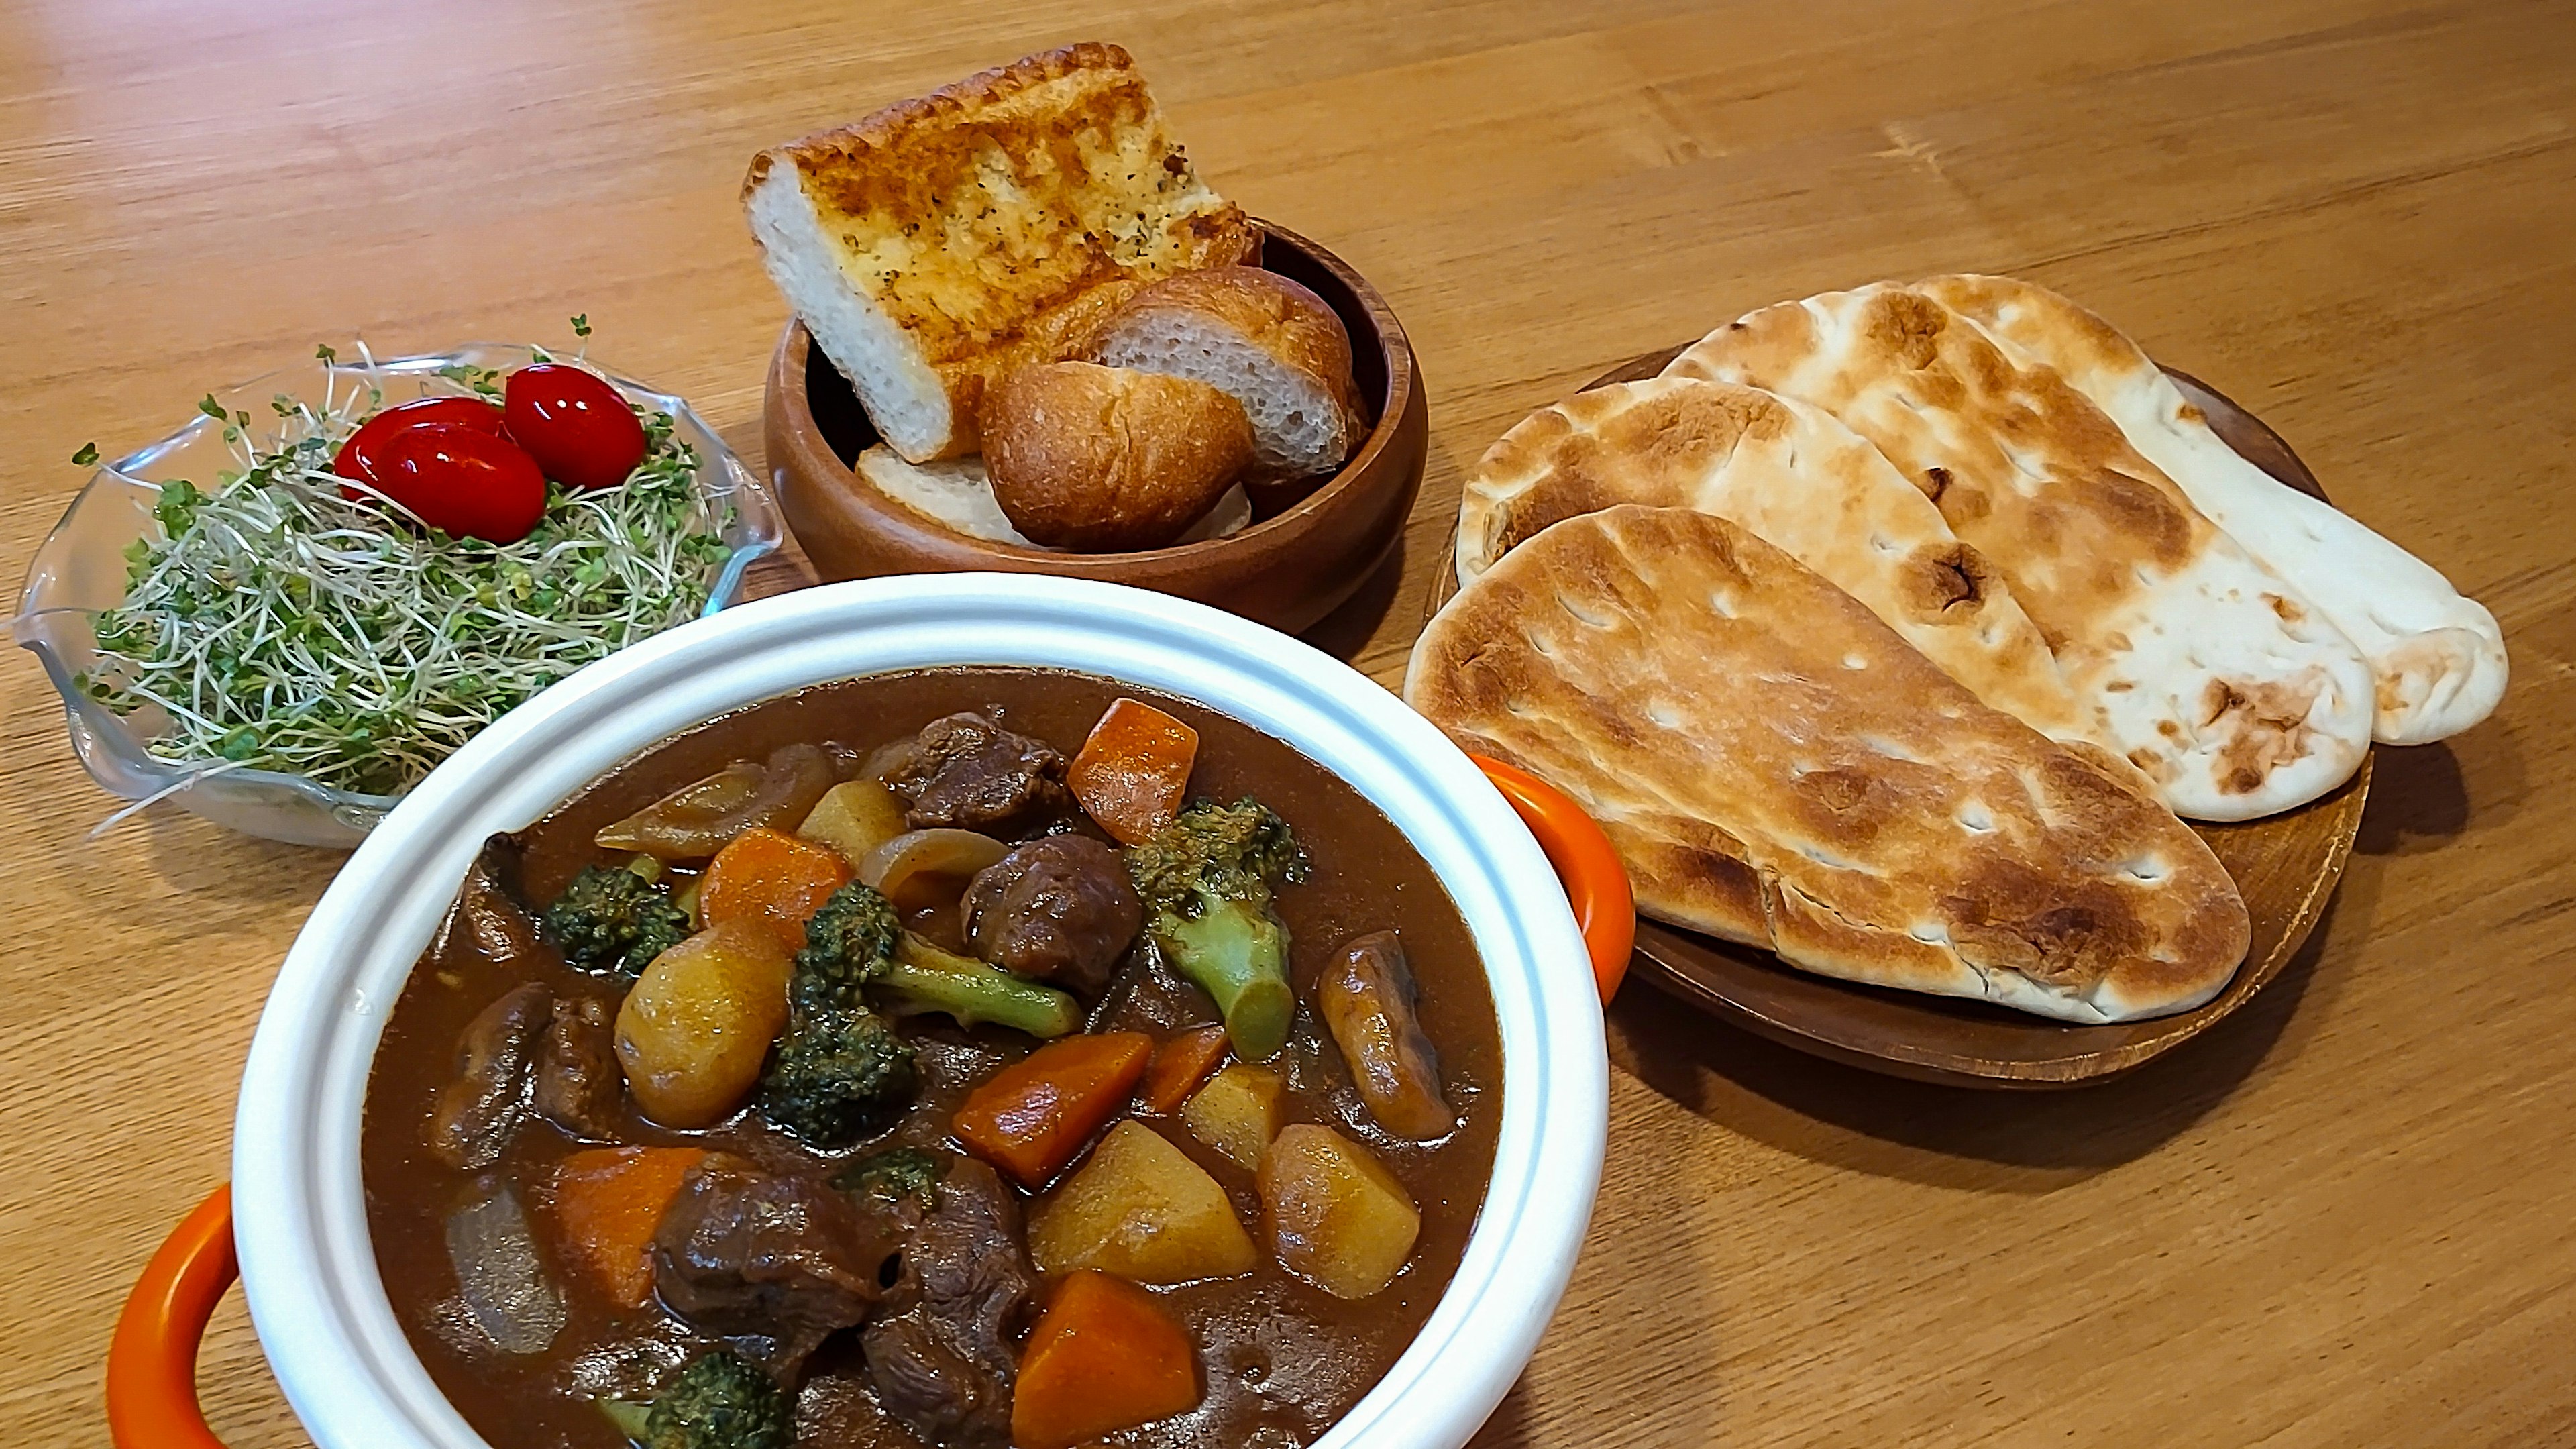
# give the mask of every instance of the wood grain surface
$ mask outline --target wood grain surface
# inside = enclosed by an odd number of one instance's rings
[[[1410,328],[1433,404],[1430,473],[1401,558],[1316,636],[1393,682],[1448,530],[1461,466],[1515,418],[1626,357],[1775,297],[1964,267],[2025,273],[2075,295],[2279,428],[2343,505],[2428,558],[2502,617],[2518,677],[2497,718],[2447,745],[2384,752],[2351,868],[2309,948],[2251,1006],[2201,1039],[2102,1089],[2015,1099],[1909,1084],[1818,1063],[1632,988],[1612,1010],[1613,1136],[1595,1228],[1561,1314],[1482,1444],[2526,1445],[2576,1442],[2576,949],[2576,747],[2576,509],[2576,18],[2563,3],[2247,0],[1364,3],[699,4],[649,0],[367,6],[20,0],[0,12],[0,544],[15,568],[71,497],[81,443],[116,449],[167,429],[200,394],[352,334],[397,350],[486,336],[554,342],[586,310],[603,361],[688,394],[740,450],[757,457],[762,369],[781,319],[734,203],[752,150],[1043,45],[1097,35],[1137,51],[1207,177],[1249,208],[1323,241],[1373,279]],[[75,768],[39,671],[12,650],[0,667],[0,843],[8,860],[0,1060],[0,1420],[21,1443],[103,1445],[99,1369],[114,1310],[152,1245],[225,1170],[235,1078],[271,972],[338,860],[155,812],[89,841],[110,805]],[[300,1443],[234,1300],[201,1372],[216,1427],[239,1449]]]

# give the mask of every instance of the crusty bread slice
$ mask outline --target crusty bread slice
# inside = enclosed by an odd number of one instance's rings
[[[1351,344],[1344,323],[1318,295],[1293,280],[1256,267],[1237,266],[1186,272],[1148,285],[1109,317],[1087,351],[1090,359],[1105,364],[1190,378],[1213,385],[1239,402],[1253,426],[1255,457],[1249,482],[1280,482],[1337,469],[1355,446],[1365,429],[1354,382]]]
[[[1018,532],[998,504],[981,455],[913,463],[881,443],[863,450],[853,469],[858,479],[907,509],[954,532],[974,538],[1024,548],[1040,547]]]
[[[988,542],[1044,552],[1052,551],[1021,534],[998,504],[982,455],[923,463],[909,462],[881,443],[861,452],[854,471],[857,479],[908,510],[949,531]],[[1250,525],[1254,509],[1245,490],[1239,485],[1227,490],[1208,511],[1172,542],[1176,546],[1230,535]]]
[[[2006,277],[1955,274],[1918,283],[1916,288],[1965,317],[2025,364],[2052,368],[2117,422],[2130,444],[2159,467],[2238,544],[2288,579],[2363,651],[2377,678],[2376,739],[2397,745],[2430,742],[2467,729],[2491,713],[2505,690],[2509,668],[2500,628],[2488,609],[2459,593],[2439,571],[2337,508],[2281,483],[2233,451],[2138,345],[2090,311],[2047,289]]]
[[[1978,698],[2055,739],[2109,752],[2101,711],[2073,694],[2039,631],[1989,564],[1955,535],[1933,505],[1870,444],[1818,408],[1756,389],[1705,380],[1660,377],[1594,388],[1532,414],[1503,435],[1479,460],[1462,488],[1456,566],[1461,583],[1471,582],[1506,551],[1567,517],[1626,503],[1697,508],[1738,523],[1851,594]]]
[[[1420,636],[1405,683],[1406,701],[1468,748],[1518,764],[1571,794],[1604,827],[1630,870],[1640,910],[1660,920],[1775,949],[1790,965],[1846,980],[1985,1000],[2068,1021],[2118,1021],[2182,1010],[2210,999],[2230,980],[2250,941],[2244,902],[2208,846],[2169,813],[2077,755],[1976,700],[1846,593],[1736,524],[1695,510],[1625,505],[1561,521],[1514,549],[1449,601]]]
[[[852,126],[760,152],[750,166],[742,196],[768,272],[822,350],[847,377],[890,447],[915,462],[975,452],[983,388],[1012,368],[1067,357],[1115,307],[1152,280],[1188,269],[1241,262],[1258,252],[1258,228],[1196,177],[1125,50],[1086,42],[1033,56],[886,109]]]
[[[1972,324],[1917,291],[1882,285],[1765,307],[1711,333],[1678,357],[1668,372],[1765,388],[1821,406],[1876,446],[1936,505],[1955,533],[1994,565],[2048,641],[2077,696],[2100,702],[2117,749],[2158,784],[2168,805],[2185,817],[2228,821],[2276,813],[2320,796],[2348,779],[2370,746],[2374,683],[2360,652],[2284,579],[2229,538],[2159,469],[2129,446],[2116,424],[2050,369],[2017,364]]]

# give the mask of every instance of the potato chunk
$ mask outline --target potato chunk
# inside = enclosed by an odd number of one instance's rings
[[[854,870],[877,847],[909,830],[900,801],[883,785],[872,778],[839,783],[827,792],[796,829],[797,836],[834,848]]]
[[[739,1106],[755,1086],[770,1045],[785,1025],[791,959],[773,931],[745,920],[714,926],[663,952],[649,964],[621,1005],[615,1025],[615,1048],[632,1094],[646,1115],[667,1127],[690,1129],[714,1125]]]
[[[1260,1257],[1222,1188],[1202,1168],[1152,1128],[1132,1119],[1118,1123],[1095,1149],[1089,1161],[1030,1214],[1029,1243],[1036,1267],[1049,1274],[1094,1267],[1145,1284],[1169,1284],[1248,1273]]]
[[[1281,1130],[1262,1159],[1257,1177],[1265,1231],[1274,1255],[1285,1269],[1342,1299],[1366,1298],[1383,1289],[1402,1267],[1418,1235],[1421,1215],[1403,1185],[1367,1151],[1325,1126],[1296,1123]]]
[[[1181,1116],[1196,1139],[1250,1171],[1258,1169],[1265,1151],[1280,1129],[1284,1085],[1278,1073],[1267,1068],[1239,1063],[1224,1068],[1184,1104]]]

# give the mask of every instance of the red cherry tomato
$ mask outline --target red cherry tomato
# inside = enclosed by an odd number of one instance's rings
[[[383,447],[394,435],[410,427],[430,423],[457,426],[499,437],[507,437],[503,408],[478,397],[440,396],[421,398],[387,407],[368,420],[347,440],[334,458],[333,471],[341,477],[374,484],[379,477],[377,466]],[[358,489],[345,487],[340,491],[354,502],[367,496]]]
[[[546,480],[532,456],[508,439],[454,424],[426,423],[401,430],[376,453],[377,487],[427,524],[452,535],[506,545],[524,538],[538,523],[546,503]]]
[[[537,460],[548,477],[573,488],[602,488],[620,485],[643,459],[648,445],[643,427],[620,393],[596,375],[568,364],[540,363],[516,370],[505,382],[505,413],[510,435]]]

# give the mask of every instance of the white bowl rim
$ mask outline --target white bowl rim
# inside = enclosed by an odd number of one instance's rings
[[[356,851],[298,933],[267,1001],[244,1070],[233,1148],[235,1234],[248,1306],[273,1369],[304,1426],[325,1449],[484,1449],[413,1354],[381,1285],[368,1234],[358,1165],[362,1092],[385,1014],[485,836],[526,825],[622,760],[707,718],[820,681],[940,665],[1018,665],[1079,670],[1193,698],[1289,742],[1358,788],[1421,848],[1469,924],[1492,985],[1505,1066],[1494,1175],[1457,1273],[1414,1342],[1370,1393],[1317,1441],[1318,1449],[1454,1449],[1472,1436],[1520,1373],[1564,1289],[1589,1222],[1607,1132],[1607,1057],[1584,944],[1546,857],[1503,799],[1445,736],[1364,675],[1292,638],[1201,605],[1119,585],[1025,574],[952,574],[850,581],[754,602],[681,626],[580,671],[495,723],[413,789]]]

